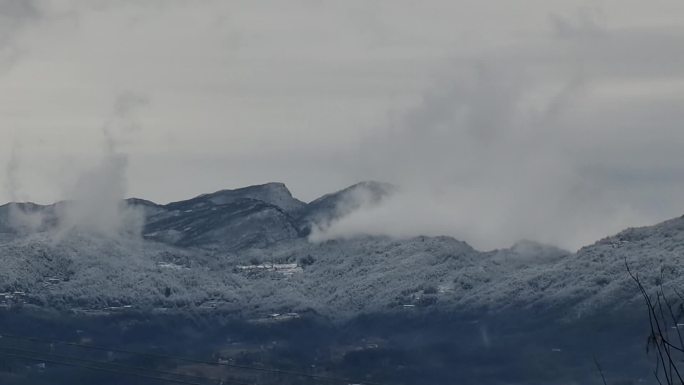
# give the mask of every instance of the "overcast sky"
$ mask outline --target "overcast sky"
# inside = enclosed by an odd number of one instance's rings
[[[395,234],[448,233],[489,248],[523,237],[574,247],[630,225],[641,225],[684,214],[684,4],[681,0],[525,1],[386,0],[332,1],[300,0],[229,1],[131,0],[0,0],[0,154],[5,165],[0,201],[13,199],[46,202],[67,198],[77,180],[112,150],[127,159],[126,195],[167,202],[221,189],[273,181],[284,181],[297,197],[305,201],[361,180],[376,179],[403,185],[407,193],[382,215],[352,220],[338,230],[390,228]],[[389,226],[401,222],[412,222],[411,228]],[[429,200],[430,209],[415,202]]]

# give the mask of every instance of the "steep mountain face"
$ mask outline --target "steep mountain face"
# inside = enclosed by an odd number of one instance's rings
[[[129,200],[129,203],[144,208],[147,219],[144,234],[146,238],[180,247],[220,247],[228,251],[233,251],[256,247],[265,247],[284,240],[291,240],[307,236],[312,225],[325,226],[332,221],[363,207],[376,204],[393,192],[395,188],[391,185],[377,182],[363,182],[340,191],[326,195],[308,204],[295,199],[287,188],[282,183],[271,183],[232,190],[225,190],[162,206],[140,200]]]
[[[148,217],[143,237],[164,243],[184,247],[220,247],[226,250],[236,250],[254,247],[265,247],[279,241],[297,238],[298,234],[292,218],[280,208],[262,201],[253,199],[237,199],[218,204],[209,198],[190,202],[176,203],[165,207],[166,210]]]
[[[292,213],[304,207],[304,203],[294,198],[283,183],[269,183],[233,190],[224,190],[211,194],[206,194],[190,199],[152,208],[148,205],[144,205],[146,212],[145,238],[181,247],[218,247],[227,251],[238,250],[253,247],[265,247],[280,241],[294,239],[299,236]]]
[[[189,200],[169,204],[165,207],[170,210],[174,210],[179,207],[188,208],[192,208],[195,204],[202,206],[208,203],[216,205],[224,205],[245,199],[251,199],[261,201],[280,208],[287,213],[291,213],[301,209],[306,206],[306,204],[294,198],[288,188],[282,183],[267,183],[267,184],[251,186],[232,190],[223,190],[209,194],[205,194]]]

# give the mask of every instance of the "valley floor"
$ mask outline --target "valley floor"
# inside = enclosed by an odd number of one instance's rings
[[[360,316],[340,324],[312,315],[259,322],[232,318],[229,314],[208,316],[155,315],[130,313],[93,317],[34,314],[26,310],[0,314],[0,328],[4,335],[0,340],[0,383],[10,385],[150,384],[156,381],[131,376],[131,368],[141,369],[143,374],[195,380],[199,384],[213,383],[200,378],[222,378],[249,384],[287,384],[322,383],[318,377],[354,379],[354,382],[324,380],[328,383],[429,384],[602,384],[594,361],[595,357],[610,382],[623,384],[654,383],[652,376],[653,360],[643,351],[648,328],[639,308],[630,313],[610,314],[574,322],[560,321],[559,315],[528,312],[473,316],[427,312],[404,314],[381,314]],[[111,365],[123,370],[111,372],[82,368],[86,366]],[[55,363],[66,358],[76,360],[81,366],[66,366]],[[175,357],[191,358],[190,363]],[[100,351],[91,347],[107,347]],[[155,354],[150,356],[128,352]]]

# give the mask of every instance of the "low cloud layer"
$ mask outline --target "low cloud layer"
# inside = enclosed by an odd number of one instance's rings
[[[125,203],[128,186],[127,174],[129,163],[128,157],[124,150],[125,143],[141,129],[138,117],[139,110],[150,103],[146,97],[133,93],[125,93],[116,98],[111,118],[103,128],[103,157],[99,163],[79,176],[73,187],[67,192],[67,196],[73,200],[63,214],[63,229],[67,231],[74,229],[93,231],[103,234],[140,234],[144,220],[142,214]]]
[[[684,142],[684,112],[672,103],[684,101],[683,72],[663,59],[684,63],[684,54],[668,32],[610,30],[600,23],[601,12],[583,9],[573,19],[551,15],[549,36],[533,45],[524,45],[486,55],[465,66],[458,62],[438,75],[434,89],[425,95],[420,106],[399,116],[394,127],[362,144],[360,167],[370,167],[376,177],[403,186],[403,191],[380,205],[355,212],[333,224],[315,238],[324,239],[367,234],[405,236],[450,234],[482,248],[506,247],[521,239],[531,239],[574,249],[625,228],[680,215],[684,209],[684,201],[671,199],[684,193],[684,181],[674,165],[683,163],[684,157],[674,144]]]
[[[138,118],[139,110],[149,104],[147,97],[132,93],[124,93],[117,97],[110,118],[102,129],[102,142],[100,150],[100,157],[91,167],[86,167],[72,179],[76,182],[69,184],[65,179],[64,200],[48,210],[39,211],[15,205],[10,206],[9,218],[12,225],[21,232],[47,231],[58,240],[73,232],[88,233],[109,237],[131,236],[135,237],[140,235],[144,221],[143,213],[126,203],[128,184],[128,175],[129,160],[125,148],[127,144],[141,128]],[[17,193],[19,183],[16,179],[16,174],[21,165],[17,153],[19,147],[15,146],[7,170],[11,196],[19,201]]]

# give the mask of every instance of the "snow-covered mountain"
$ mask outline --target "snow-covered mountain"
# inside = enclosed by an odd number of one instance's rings
[[[219,309],[242,313],[312,311],[341,318],[361,313],[434,310],[499,311],[514,308],[560,309],[566,317],[581,317],[609,307],[630,305],[638,295],[626,273],[625,262],[642,275],[645,285],[683,285],[684,221],[682,217],[651,227],[629,229],[573,253],[524,240],[507,249],[483,252],[451,237],[419,237],[407,239],[368,237],[312,243],[307,240],[307,227],[331,222],[366,204],[376,204],[395,190],[393,186],[367,181],[305,204],[295,199],[283,184],[269,184],[219,192],[165,205],[130,198],[125,204],[141,211],[146,219],[141,238],[109,237],[77,231],[55,237],[51,230],[60,226],[57,207],[28,204],[0,206],[0,292],[26,292],[26,304],[67,309],[98,309],[127,305],[159,311],[171,309]],[[43,215],[43,220],[18,228],[11,211],[18,210],[30,217]]]
[[[232,190],[222,190],[214,193],[201,195],[195,198],[189,200],[172,203],[166,206],[169,209],[187,208],[195,205],[202,206],[207,203],[215,205],[223,205],[246,199],[252,199],[267,203],[279,208],[288,213],[301,209],[306,206],[306,204],[294,198],[286,186],[282,183],[267,183],[267,184],[251,186]]]

